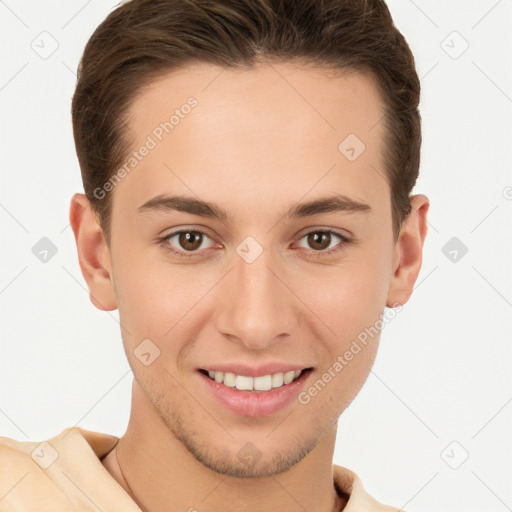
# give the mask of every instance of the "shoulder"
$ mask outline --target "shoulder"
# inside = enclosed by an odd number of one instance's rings
[[[347,468],[335,464],[333,468],[335,486],[338,492],[343,494],[349,500],[342,512],[405,512],[400,508],[382,504],[367,492],[357,474]]]
[[[0,435],[0,470],[1,508],[2,512],[36,511],[40,512],[51,511],[67,512],[86,509],[77,507],[78,503],[83,503],[83,493],[88,485],[94,488],[109,484],[109,475],[102,467],[99,458],[113,448],[118,440],[115,436],[85,430],[79,427],[70,427],[55,436],[44,441],[21,441]]]
[[[50,459],[51,455],[43,443],[27,441],[20,441],[6,437],[0,435],[0,488],[3,489],[1,508],[2,512],[12,512],[22,510],[33,510],[32,506],[36,499],[41,511],[58,510],[64,512],[71,512],[73,508],[54,482],[46,476],[44,466]]]

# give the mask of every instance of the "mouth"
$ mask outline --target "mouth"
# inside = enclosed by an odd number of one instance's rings
[[[221,384],[226,387],[234,390],[258,393],[265,393],[279,388],[286,387],[302,378],[307,374],[312,371],[312,367],[298,369],[285,372],[279,372],[258,376],[252,376],[240,375],[230,372],[225,372],[213,370],[200,369],[199,372],[218,384]]]
[[[310,375],[314,371],[313,367],[292,369],[289,365],[279,364],[257,369],[242,365],[237,365],[238,374],[213,368],[205,369],[198,369],[197,374],[200,378],[198,385],[205,387],[205,392],[210,394],[219,405],[237,415],[256,418],[270,416],[292,405],[303,388],[307,385]],[[281,372],[262,374],[266,371],[286,370]],[[226,366],[222,370],[231,370],[236,369]],[[254,375],[243,375],[251,372]]]

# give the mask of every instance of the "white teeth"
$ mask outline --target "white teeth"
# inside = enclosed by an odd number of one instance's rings
[[[243,376],[228,372],[208,371],[209,377],[218,383],[222,383],[226,386],[240,390],[259,391],[267,391],[290,383],[301,375],[302,370],[292,370],[285,373],[279,372],[274,374],[255,377]]]
[[[253,379],[254,385],[254,389],[258,391],[267,391],[271,389],[272,387],[272,376],[270,375],[265,375],[267,376],[262,376],[254,377]]]
[[[243,376],[238,375],[240,376],[236,376],[235,385],[235,387],[239,390],[253,390],[253,380],[255,380],[251,377]]]
[[[223,382],[226,386],[231,387],[235,387],[236,383],[236,378],[235,374],[227,372],[224,374],[224,378]]]
[[[294,371],[290,371],[285,373],[283,378],[284,384],[288,384],[293,381],[293,380],[295,376],[295,372]]]
[[[282,386],[284,382],[283,379],[283,373],[277,373],[273,375],[272,376],[272,383],[271,383],[273,388],[277,388]]]

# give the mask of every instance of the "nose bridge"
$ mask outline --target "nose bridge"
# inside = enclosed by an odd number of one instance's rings
[[[258,249],[250,240],[245,247],[243,242],[237,249],[237,253],[233,255],[233,269],[230,273],[230,279],[225,284],[228,288],[225,292],[225,298],[221,303],[221,310],[218,316],[219,322],[218,327],[221,333],[233,337],[251,349],[263,349],[279,337],[292,332],[295,323],[292,300],[284,285],[274,273],[278,267],[277,261],[271,250]]]

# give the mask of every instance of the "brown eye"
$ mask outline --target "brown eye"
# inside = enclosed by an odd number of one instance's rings
[[[201,246],[203,235],[200,231],[184,231],[179,233],[178,239],[180,246],[184,249],[188,251],[193,251],[197,249]]]
[[[216,245],[211,238],[205,233],[200,230],[185,229],[185,230],[176,231],[162,238],[159,242],[163,243],[165,249],[178,256],[191,257],[201,256],[205,251],[207,249]]]
[[[308,233],[301,237],[299,244],[303,249],[308,249],[311,256],[318,257],[326,257],[343,249],[348,245],[352,243],[351,239],[340,233],[330,230],[316,230]]]
[[[324,250],[328,248],[330,244],[331,240],[331,233],[327,232],[323,232],[319,231],[320,232],[313,232],[308,234],[307,237],[308,244],[315,250]]]

